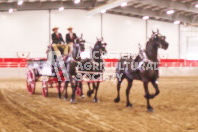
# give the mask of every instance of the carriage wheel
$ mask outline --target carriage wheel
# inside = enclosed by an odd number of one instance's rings
[[[45,83],[44,81],[42,85],[43,85],[42,91],[42,95],[45,97],[49,96],[48,95],[48,89],[46,81]]]
[[[77,87],[76,90],[76,94],[79,96],[81,96],[81,91],[80,87]]]
[[[42,91],[43,96],[46,97],[48,96],[48,88],[43,88]]]
[[[27,85],[27,90],[29,94],[34,94],[35,92],[35,87],[36,83],[35,78],[35,73],[33,69],[29,69],[27,75],[26,83]]]

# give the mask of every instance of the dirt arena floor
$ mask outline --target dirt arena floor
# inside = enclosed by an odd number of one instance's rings
[[[159,81],[159,86],[161,91],[160,95],[151,101],[151,105],[152,105],[156,113],[146,113],[146,101],[144,97],[144,91],[142,83],[138,81],[134,81],[133,87],[130,93],[130,99],[134,106],[134,108],[129,108],[125,107],[126,103],[125,94],[126,82],[122,84],[121,95],[121,103],[116,104],[112,101],[116,96],[116,85],[112,82],[102,82],[99,91],[99,103],[94,103],[92,98],[85,96],[85,100],[77,97],[78,104],[72,104],[68,101],[58,99],[56,89],[49,89],[49,98],[44,98],[41,94],[41,85],[37,84],[36,94],[32,96],[27,93],[25,80],[0,80],[0,131],[3,132],[198,132],[198,77],[194,77],[186,78],[182,77],[178,78],[171,77],[169,78],[161,78]],[[84,91],[87,92],[87,86],[84,86]],[[150,84],[150,90],[153,91],[153,89]]]

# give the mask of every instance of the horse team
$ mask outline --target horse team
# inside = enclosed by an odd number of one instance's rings
[[[158,32],[153,32],[151,37],[146,44],[145,50],[140,49],[139,55],[134,58],[130,56],[123,56],[118,62],[116,66],[117,90],[117,96],[114,100],[115,103],[118,103],[120,100],[120,89],[122,81],[125,79],[129,82],[126,91],[126,95],[127,101],[126,106],[130,107],[134,106],[130,103],[129,96],[130,90],[132,86],[133,80],[139,80],[143,82],[145,93],[145,97],[147,101],[147,106],[148,112],[153,112],[153,109],[150,104],[149,100],[152,99],[160,93],[157,82],[158,74],[158,67],[159,63],[158,58],[158,49],[161,48],[165,50],[168,49],[169,44],[166,40],[166,37],[160,34],[158,29]],[[97,94],[100,83],[97,79],[101,77],[104,70],[104,59],[101,57],[107,53],[106,48],[106,44],[103,39],[98,39],[94,46],[91,50],[91,54],[89,58],[82,59],[80,55],[85,49],[85,42],[82,38],[77,38],[73,46],[71,54],[68,56],[64,62],[66,70],[62,70],[63,74],[67,79],[65,83],[65,90],[66,90],[64,98],[67,99],[68,95],[67,88],[69,83],[71,84],[72,92],[70,102],[75,103],[76,101],[75,96],[77,87],[81,88],[81,97],[84,98],[82,80],[82,76],[91,77],[96,79],[93,81],[89,81],[87,82],[89,89],[86,96],[90,97],[95,91],[94,102],[98,102]],[[149,94],[148,83],[151,82],[156,92],[153,94]],[[61,85],[61,81],[59,81],[59,98],[61,98],[61,93],[60,89]],[[91,89],[91,83],[93,87]]]

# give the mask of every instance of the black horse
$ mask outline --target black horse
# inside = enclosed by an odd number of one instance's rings
[[[132,86],[133,79],[137,80],[141,80],[143,82],[145,91],[145,97],[147,100],[147,106],[148,112],[153,112],[153,108],[151,106],[148,99],[152,99],[160,93],[159,89],[158,88],[158,84],[156,83],[158,76],[158,58],[157,60],[158,54],[158,48],[167,49],[169,44],[166,41],[166,37],[161,35],[158,29],[157,33],[154,32],[149,40],[146,45],[146,50],[141,52],[136,58],[134,61],[132,58],[121,58],[117,64],[118,64],[116,69],[117,81],[118,81],[117,86],[117,98],[113,101],[115,102],[119,102],[120,100],[120,86],[123,80],[123,79],[127,78],[128,84],[126,91],[127,102],[126,106],[128,107],[132,107],[132,105],[129,100],[129,93]],[[148,85],[150,81],[154,87],[156,91],[155,94],[149,94]]]
[[[94,92],[95,89],[95,93],[94,102],[98,102],[97,94],[100,82],[102,79],[102,74],[104,70],[104,62],[102,56],[103,55],[107,54],[106,47],[107,44],[103,41],[103,37],[102,39],[97,39],[97,41],[94,46],[94,47],[91,52],[91,58],[82,60],[79,66],[78,65],[78,70],[80,74],[82,80],[82,76],[87,77],[88,81],[88,83],[89,91],[87,93],[88,97],[92,97],[91,96]],[[82,90],[82,83],[80,83],[80,87]],[[92,83],[93,87],[92,90],[90,84]],[[91,82],[89,82],[90,80]]]
[[[60,91],[61,83],[64,79],[65,83],[65,99],[67,99],[67,88],[69,83],[71,84],[72,90],[75,90],[77,84],[73,83],[76,82],[72,80],[74,80],[76,75],[77,75],[76,72],[76,67],[79,61],[81,60],[80,53],[84,51],[85,49],[85,44],[84,46],[85,40],[82,39],[82,35],[81,37],[76,39],[73,45],[73,47],[71,53],[65,60],[64,64],[64,68],[62,70],[62,78],[65,78],[63,79],[58,82],[59,86],[58,85],[59,89],[59,98],[61,98],[61,93]],[[74,96],[73,94],[72,96]]]

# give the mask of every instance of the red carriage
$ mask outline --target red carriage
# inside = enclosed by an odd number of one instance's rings
[[[46,66],[45,67],[47,60],[48,59],[42,58],[43,59],[39,58],[41,59],[29,59],[27,60],[28,66],[27,76],[26,80],[27,88],[28,93],[32,95],[33,94],[35,93],[36,85],[36,83],[41,82],[42,82],[42,95],[45,97],[49,96],[48,95],[48,89],[51,88],[56,88],[58,92],[58,79],[55,74],[52,73],[51,75],[49,74],[44,74],[43,75],[42,70],[45,70]],[[62,94],[63,93],[65,88],[65,81],[67,81],[62,74],[60,70],[59,73],[59,74],[61,77],[62,83],[61,81],[61,86],[60,90]],[[91,83],[95,82],[99,82],[103,81],[101,79],[95,80],[86,80],[84,77],[84,79],[80,81],[84,83],[90,82]],[[77,86],[76,93],[78,95],[82,94],[81,93],[81,89],[78,87]],[[80,72],[79,70],[78,74],[84,74],[88,73],[91,74],[95,74],[92,72]],[[51,66],[48,66],[50,70],[51,70]],[[102,74],[101,72],[100,74]]]
[[[42,70],[45,70],[46,66],[45,67],[47,60],[45,59],[29,59],[27,60],[28,64],[28,68],[26,81],[27,85],[27,90],[29,94],[33,94],[35,93],[36,85],[37,82],[42,82],[42,93],[44,97],[47,97],[48,95],[48,88],[57,88],[58,91],[58,78],[54,75],[56,74],[42,74]],[[65,92],[64,91],[64,87],[65,83],[63,82],[67,81],[63,79],[65,78],[60,78],[62,79],[61,88],[61,93]],[[52,68],[50,67],[49,67],[50,69]]]

